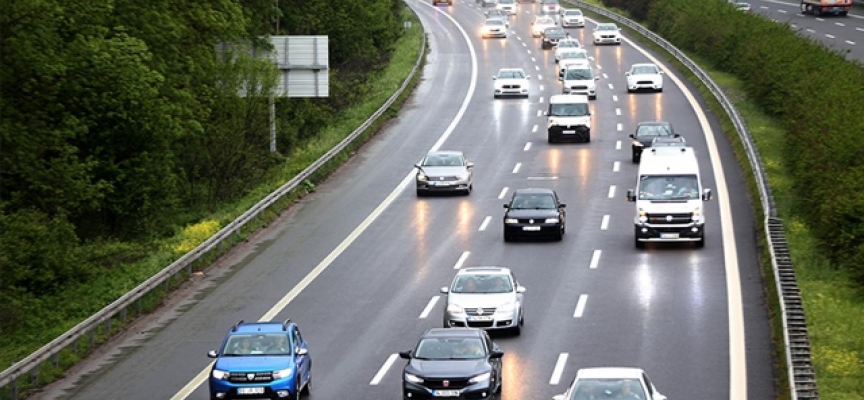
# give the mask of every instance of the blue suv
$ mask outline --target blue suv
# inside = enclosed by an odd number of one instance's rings
[[[275,321],[265,322],[245,322],[241,320],[230,329],[222,343],[221,349],[208,352],[208,357],[216,359],[209,377],[210,396],[212,400],[258,398],[299,400],[301,393],[308,394],[311,387],[311,361],[307,343],[301,335],[298,326],[289,320],[282,322]]]

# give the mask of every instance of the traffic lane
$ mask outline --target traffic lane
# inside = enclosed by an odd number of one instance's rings
[[[229,261],[227,275],[234,278],[215,289],[209,286],[197,288],[194,297],[207,296],[202,302],[185,305],[179,313],[185,316],[164,327],[158,324],[143,329],[159,331],[134,345],[134,356],[112,362],[83,380],[80,389],[71,388],[72,395],[84,398],[113,394],[139,393],[169,397],[200,369],[207,365],[207,360],[200,357],[199,349],[188,351],[194,340],[211,343],[219,341],[227,328],[240,319],[253,319],[263,314],[272,304],[263,304],[246,291],[260,282],[260,276],[278,274],[278,282],[285,282],[277,289],[283,292],[297,282],[375,207],[392,187],[390,182],[398,181],[434,142],[435,138],[428,131],[443,132],[460,104],[451,100],[464,96],[466,84],[449,86],[446,79],[461,79],[467,82],[471,67],[466,67],[465,56],[448,57],[441,54],[427,58],[429,64],[424,70],[424,81],[418,87],[414,99],[423,98],[424,105],[431,105],[438,111],[434,113],[411,109],[411,101],[403,112],[401,121],[395,121],[393,131],[405,140],[389,141],[378,138],[364,148],[364,157],[352,160],[339,176],[338,194],[330,196],[313,196],[304,201],[310,213],[293,213],[294,222],[305,229],[284,230],[282,239],[297,246],[271,246],[273,242],[246,249],[247,253]],[[283,257],[302,249],[303,260],[283,264]],[[251,260],[246,258],[251,253],[269,250],[275,253]],[[58,386],[73,385],[79,377],[71,377]],[[188,332],[199,332],[203,335],[189,339]],[[429,130],[416,131],[416,123],[421,124]],[[142,373],[142,366],[157,366]],[[326,191],[326,185],[318,185],[318,191]],[[249,264],[246,268],[234,269],[241,264]],[[161,382],[158,388],[153,387],[152,382]],[[429,39],[434,42],[437,36],[433,34]],[[459,47],[460,43],[454,43],[451,48]],[[197,364],[188,361],[201,359]],[[330,212],[317,212],[323,208]],[[139,379],[130,380],[129,375]],[[435,96],[430,95],[433,87]]]
[[[789,3],[777,1],[757,1],[752,3],[754,13],[760,14],[774,21],[781,23],[789,23],[791,28],[828,46],[843,52],[848,52],[847,57],[859,60],[864,59],[864,52],[861,48],[864,43],[864,16],[858,15],[854,9],[852,13],[845,17],[828,15],[822,16],[802,15],[798,3]]]

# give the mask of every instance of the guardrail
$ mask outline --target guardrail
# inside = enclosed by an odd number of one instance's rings
[[[29,373],[31,382],[38,382],[38,367],[50,359],[55,368],[59,363],[59,353],[70,346],[77,349],[78,341],[88,335],[92,346],[97,329],[102,328],[110,332],[111,320],[119,314],[125,322],[127,310],[138,302],[141,298],[162,285],[169,286],[173,277],[182,272],[191,274],[193,265],[215,249],[221,252],[232,245],[231,241],[240,235],[245,226],[271,207],[275,203],[294,190],[304,181],[348,147],[382,116],[393,104],[409,85],[420,66],[426,51],[426,39],[424,33],[420,51],[413,67],[401,85],[378,110],[342,141],[285,184],[267,196],[207,240],[135,288],[30,355],[0,373],[0,390],[11,386],[12,399],[18,399],[18,380]]]
[[[584,9],[605,17],[633,30],[667,51],[693,73],[711,92],[727,113],[733,124],[746,153],[754,175],[764,215],[764,227],[769,245],[777,292],[780,299],[788,376],[792,399],[819,399],[814,368],[811,361],[810,344],[803,307],[781,220],[777,218],[775,204],[760,155],[746,125],[734,106],[721,89],[697,64],[669,42],[636,22],[609,11],[578,0],[570,0],[568,1]]]

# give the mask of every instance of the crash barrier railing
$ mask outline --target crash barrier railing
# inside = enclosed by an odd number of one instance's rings
[[[110,332],[112,320],[119,315],[122,321],[126,321],[127,311],[130,307],[141,307],[140,300],[151,291],[164,285],[167,289],[176,275],[182,272],[192,274],[193,265],[215,249],[220,254],[231,247],[241,236],[243,228],[302,183],[349,146],[383,115],[406,89],[419,69],[426,51],[426,39],[424,33],[420,51],[413,67],[400,86],[378,110],[342,141],[285,184],[267,196],[204,242],[135,288],[30,355],[0,373],[0,398],[7,389],[11,394],[11,399],[19,399],[19,380],[28,375],[31,382],[38,384],[39,365],[49,360],[56,367],[59,363],[60,352],[70,347],[77,351],[79,346],[79,341],[86,337],[92,349],[97,331]]]
[[[710,91],[725,110],[733,124],[747,155],[758,189],[764,215],[764,226],[769,246],[776,287],[782,314],[787,371],[792,399],[819,399],[814,368],[811,361],[810,344],[802,302],[781,219],[776,218],[776,208],[763,164],[752,137],[746,125],[734,106],[721,89],[697,64],[669,42],[636,22],[609,11],[578,0],[571,0],[576,6],[607,18],[640,34],[668,52],[693,73]]]

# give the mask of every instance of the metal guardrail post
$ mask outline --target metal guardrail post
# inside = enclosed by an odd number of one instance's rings
[[[709,90],[724,109],[732,122],[744,148],[756,182],[764,214],[764,228],[768,239],[775,282],[780,301],[787,367],[791,395],[793,400],[818,400],[819,396],[815,376],[815,370],[811,361],[811,350],[802,302],[789,252],[782,221],[776,217],[776,207],[763,164],[754,141],[745,123],[735,107],[722,90],[698,65],[672,44],[634,21],[579,0],[569,1],[582,8],[603,16],[630,28],[667,51],[693,73]]]

